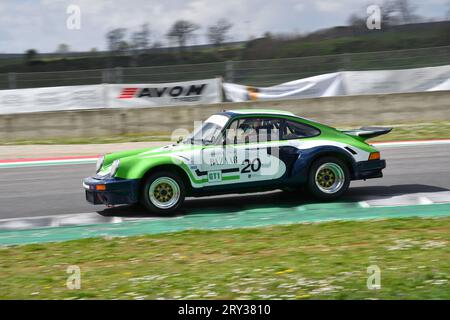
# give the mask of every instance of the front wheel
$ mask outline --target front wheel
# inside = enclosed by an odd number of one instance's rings
[[[308,182],[308,189],[313,195],[315,197],[321,200],[334,200],[340,197],[348,189],[350,182],[350,174],[347,165],[340,159],[333,157],[324,157],[315,161],[312,165],[309,173]]]
[[[174,173],[169,171],[164,171],[162,172],[157,172],[150,175],[146,180],[142,189],[141,200],[142,203],[149,211],[158,215],[170,215],[180,208],[184,201],[185,195],[185,187],[181,178]]]

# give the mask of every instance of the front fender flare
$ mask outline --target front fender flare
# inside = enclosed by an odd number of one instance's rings
[[[126,158],[120,159],[121,162],[116,177],[127,179],[140,179],[150,170],[156,167],[166,165],[173,165],[181,168],[184,170],[182,165],[180,165],[182,162],[173,157],[167,156],[152,156],[144,158]]]

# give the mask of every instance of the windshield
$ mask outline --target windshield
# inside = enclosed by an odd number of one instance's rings
[[[210,144],[214,142],[218,137],[226,124],[229,118],[227,116],[219,115],[213,115],[204,122],[201,126],[197,127],[191,135],[187,137],[184,143],[201,144]]]

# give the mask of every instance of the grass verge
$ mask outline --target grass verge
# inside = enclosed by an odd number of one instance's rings
[[[368,141],[371,142],[413,140],[441,139],[446,139],[450,138],[450,122],[446,121],[446,122],[415,123],[411,123],[392,125],[387,124],[380,126],[393,127],[393,130],[388,134],[377,137]]]
[[[0,141],[0,145],[19,145],[40,144],[44,145],[57,144],[98,144],[111,143],[134,142],[163,141],[170,141],[171,136],[170,132],[150,132],[146,133],[140,133],[119,135],[115,136],[88,138],[84,137],[72,138],[35,139],[3,141]],[[394,130],[390,133],[370,140],[371,142],[384,141],[407,140],[442,139],[450,138],[450,122],[440,122],[405,124],[394,125]],[[340,128],[343,129],[352,129],[350,128]]]
[[[0,250],[0,299],[38,299],[49,298],[72,299],[86,298],[153,299],[198,299],[445,299],[449,299],[450,263],[450,218],[435,219],[397,219],[354,222],[336,222],[215,231],[186,231],[177,233],[110,239],[97,238],[58,243],[3,247]],[[81,290],[70,290],[66,289],[67,269],[71,264],[81,268]],[[367,267],[377,265],[381,271],[381,290],[371,290],[367,289]]]
[[[65,138],[39,139],[14,140],[8,141],[0,141],[0,145],[28,145],[32,144],[36,145],[50,145],[73,144],[103,144],[112,143],[135,142],[169,141],[171,137],[169,133],[156,133],[152,133],[132,134],[117,135],[117,136],[102,137],[86,138],[88,137]]]

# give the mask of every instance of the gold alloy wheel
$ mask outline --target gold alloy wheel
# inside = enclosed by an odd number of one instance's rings
[[[317,170],[315,176],[315,181],[316,185],[319,189],[321,191],[328,194],[333,194],[339,191],[343,186],[345,182],[345,175],[343,169],[336,163],[329,162],[321,165]]]
[[[157,185],[154,191],[154,195],[157,200],[161,202],[165,202],[169,201],[172,197],[173,195],[173,191],[172,187],[168,184],[164,183],[160,183],[162,184]]]
[[[176,205],[180,198],[180,188],[178,184],[174,179],[167,177],[161,177],[153,181],[149,189],[149,196],[151,203],[155,206],[160,209],[169,209],[175,205]]]

